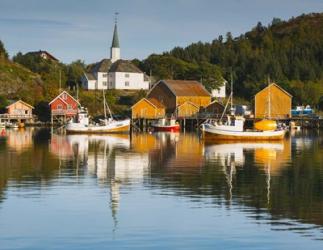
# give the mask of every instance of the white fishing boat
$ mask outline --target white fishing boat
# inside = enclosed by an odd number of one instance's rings
[[[130,119],[120,120],[115,120],[113,117],[109,107],[108,106],[105,101],[105,96],[103,91],[104,107],[105,119],[101,120],[99,124],[90,124],[89,119],[88,113],[86,109],[81,107],[75,119],[70,121],[66,126],[66,132],[69,133],[89,133],[87,134],[96,133],[125,133],[125,132],[129,133],[130,129]],[[110,117],[107,119],[107,109],[109,112]]]
[[[17,123],[7,122],[5,124],[6,129],[7,128],[9,128],[18,129],[19,127]]]
[[[201,127],[202,132],[205,139],[209,139],[240,140],[280,140],[284,138],[286,130],[282,128],[278,128],[276,121],[270,120],[270,92],[268,99],[268,115],[269,119],[265,119],[255,123],[254,129],[248,130],[244,128],[245,119],[242,117],[237,117],[232,114],[227,116],[226,122],[223,122],[223,118],[228,106],[230,100],[231,106],[231,112],[233,105],[233,82],[231,78],[231,93],[222,115],[220,121],[215,121],[209,120],[202,124]]]

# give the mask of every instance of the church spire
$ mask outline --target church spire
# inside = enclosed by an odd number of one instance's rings
[[[117,25],[117,15],[120,13],[116,12],[115,15],[115,23],[113,36],[111,48],[111,54],[110,58],[112,62],[113,63],[118,60],[120,59],[120,47],[118,34]]]
[[[115,23],[113,36],[112,45],[111,47],[114,48],[120,48],[118,34],[117,27],[117,23]]]

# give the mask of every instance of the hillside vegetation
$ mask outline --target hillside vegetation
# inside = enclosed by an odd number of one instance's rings
[[[323,88],[323,13],[303,15],[285,22],[275,17],[270,25],[266,26],[259,23],[250,31],[234,39],[229,31],[225,37],[221,36],[209,43],[193,43],[185,48],[177,47],[160,55],[153,54],[146,59],[138,63],[142,70],[146,72],[151,70],[156,79],[168,78],[181,79],[191,79],[202,80],[207,87],[214,84],[209,78],[219,79],[219,69],[224,78],[230,79],[230,72],[233,72],[235,95],[251,100],[256,93],[266,85],[268,77],[282,86],[294,96],[293,100],[294,104],[306,104],[317,105],[322,102]]]
[[[323,107],[323,13],[304,15],[285,21],[275,18],[268,27],[259,23],[250,31],[235,38],[228,32],[225,37],[221,36],[208,43],[196,42],[184,48],[176,47],[170,51],[162,54],[153,54],[141,61],[133,60],[144,72],[150,72],[155,80],[164,79],[192,79],[200,81],[210,90],[222,84],[225,79],[229,80],[232,71],[234,82],[234,95],[251,103],[255,93],[266,86],[268,77],[280,85],[293,95],[293,104],[309,104],[316,107]],[[80,84],[80,79],[87,66],[80,60],[67,64],[46,60],[34,55],[18,53],[10,60],[2,42],[0,40],[0,108],[4,107],[8,99],[22,99],[44,110],[50,100],[59,93],[59,84],[61,80],[61,87],[67,89],[75,96],[77,88]],[[106,98],[116,111],[123,112],[129,111],[129,106],[143,94],[139,93],[126,93],[118,91],[108,91]],[[101,112],[100,107],[102,93],[96,93],[79,89],[78,94],[80,101],[89,107],[93,114]]]

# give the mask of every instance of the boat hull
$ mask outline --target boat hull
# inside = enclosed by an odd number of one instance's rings
[[[66,132],[69,134],[94,134],[115,133],[129,133],[130,129],[130,120],[125,120],[127,121],[117,121],[112,124],[105,125],[101,126],[88,126],[72,124],[68,124],[66,128]]]
[[[203,131],[203,135],[206,140],[264,140],[262,141],[271,140],[280,140],[284,139],[286,131],[285,130],[265,131],[230,131],[220,130],[209,128],[204,128]]]
[[[176,132],[180,131],[180,125],[178,124],[175,125],[165,126],[152,125],[152,126],[154,130],[154,131],[167,132]]]

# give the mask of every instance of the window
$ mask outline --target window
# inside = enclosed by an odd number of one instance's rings
[[[28,115],[28,110],[25,110],[25,115]]]
[[[69,110],[73,109],[72,108],[72,107],[69,103],[67,106],[68,111]]]
[[[104,81],[102,82],[103,86],[107,86],[107,81]]]
[[[64,92],[63,96],[62,96],[65,101],[67,98],[67,94],[65,93]]]
[[[102,76],[104,77],[102,78],[107,78],[108,74],[106,73],[105,72]]]
[[[63,108],[62,104],[58,104],[57,107],[57,109],[61,110]]]
[[[126,81],[125,84],[125,86],[129,86],[129,81]]]
[[[125,75],[125,78],[129,78],[130,76],[127,72]]]

